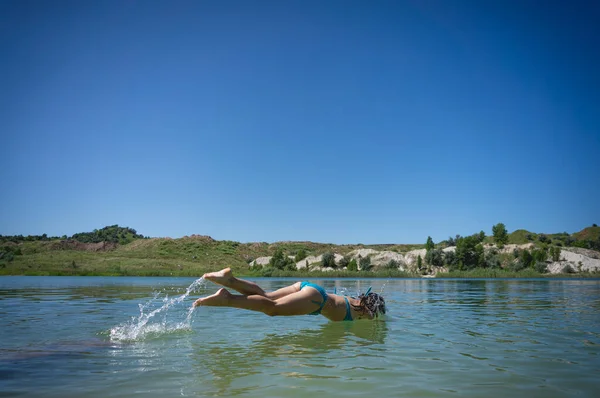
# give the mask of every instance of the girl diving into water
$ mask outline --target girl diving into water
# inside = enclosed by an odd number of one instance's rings
[[[262,312],[270,316],[315,315],[320,314],[333,321],[350,321],[360,319],[373,319],[386,311],[383,297],[368,290],[366,294],[362,294],[355,298],[326,293],[323,287],[310,282],[299,282],[272,292],[266,292],[255,283],[236,278],[229,267],[220,271],[204,274],[203,278],[241,293],[241,295],[235,295],[223,288],[219,289],[215,294],[196,300],[193,306],[219,306],[239,308],[254,311]]]

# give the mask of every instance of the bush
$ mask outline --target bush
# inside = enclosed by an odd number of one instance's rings
[[[290,258],[285,255],[282,249],[278,248],[272,257],[269,262],[269,267],[280,270],[288,269],[292,269],[292,264],[294,270],[296,269],[294,261]]]
[[[340,259],[338,263],[338,267],[344,269],[342,268],[347,268],[351,260],[351,259],[348,255],[344,256]]]
[[[575,273],[575,270],[570,266],[572,265],[568,264],[563,267],[561,272],[565,274],[570,274]]]
[[[305,250],[304,249],[300,249],[296,254],[295,258],[295,262],[298,262],[306,258],[307,256],[307,254]]]
[[[535,261],[533,256],[530,251],[526,249],[521,251],[519,260],[524,268],[527,268],[533,265]]]
[[[448,251],[444,253],[443,260],[444,264],[450,269],[456,268],[457,266],[457,259],[455,253],[451,251]]]
[[[384,268],[387,269],[398,269],[400,265],[401,264],[397,261],[393,259],[391,259],[388,263],[384,265]]]
[[[357,271],[358,269],[358,267],[356,259],[351,259],[348,264],[347,269],[349,271]]]
[[[560,261],[561,250],[560,247],[554,246],[550,248],[550,255],[553,261],[555,262]]]
[[[521,259],[519,259],[510,264],[510,270],[518,272],[528,267],[527,266]]]
[[[533,237],[531,233],[527,233],[526,235],[526,239],[529,241],[533,241]]]
[[[536,262],[534,268],[537,272],[541,273],[545,273],[548,271],[547,266],[545,262]]]
[[[443,266],[444,262],[444,258],[443,251],[440,249],[432,249],[428,251],[427,252],[425,256],[425,261],[429,264],[433,266],[437,266],[439,267]]]
[[[335,257],[334,253],[330,252],[327,252],[323,254],[322,259],[322,265],[323,267],[336,268]]]
[[[5,262],[10,262],[14,260],[14,256],[12,252],[8,251],[9,252],[0,252],[0,259],[7,261]]]
[[[537,263],[543,263],[547,260],[548,256],[548,254],[546,250],[540,249],[535,249],[533,250],[532,250],[531,254],[536,264]]]
[[[491,251],[487,253],[486,252],[484,259],[484,267],[492,269],[500,269],[501,267],[501,260],[499,256],[496,252],[492,251]]]
[[[371,260],[370,256],[366,256],[368,257],[360,258],[359,262],[360,270],[363,271],[369,271],[372,269]]]

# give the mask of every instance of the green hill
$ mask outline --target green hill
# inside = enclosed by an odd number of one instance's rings
[[[165,238],[147,238],[132,229],[112,225],[92,232],[75,234],[69,238],[50,238],[45,235],[35,236],[0,236],[0,275],[149,275],[199,276],[205,272],[229,266],[243,274],[249,274],[248,263],[257,258],[272,255],[279,249],[292,256],[301,251],[309,255],[318,255],[328,252],[344,254],[359,248],[394,251],[401,253],[423,248],[424,244],[411,245],[391,244],[366,245],[360,244],[339,245],[310,242],[243,243],[232,241],[216,241],[209,236],[193,235],[177,239]],[[560,246],[576,246],[600,251],[600,227],[592,226],[575,233],[540,234],[521,229],[509,233],[509,243],[517,244],[532,243],[539,247]],[[488,236],[486,242],[491,243],[492,239]]]
[[[590,227],[585,228],[581,231],[573,234],[573,237],[577,239],[578,240],[583,241],[587,240],[590,241],[596,241],[600,239],[600,227],[599,227],[595,225]]]

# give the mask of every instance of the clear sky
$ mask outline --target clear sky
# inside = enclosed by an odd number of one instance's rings
[[[0,1],[0,193],[0,234],[70,235],[114,224],[132,227],[144,235],[179,237],[196,233],[240,242],[294,240],[340,243],[423,243],[429,234],[436,242],[456,234],[467,235],[483,230],[490,235],[493,223],[504,222],[509,231],[523,228],[536,232],[575,232],[600,220],[600,3],[589,1],[130,1]]]

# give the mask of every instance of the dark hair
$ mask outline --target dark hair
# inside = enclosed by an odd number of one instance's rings
[[[353,305],[354,309],[360,312],[365,313],[374,318],[386,312],[385,301],[383,297],[376,293],[370,292],[366,294],[360,294],[358,298],[360,302],[357,306]]]

